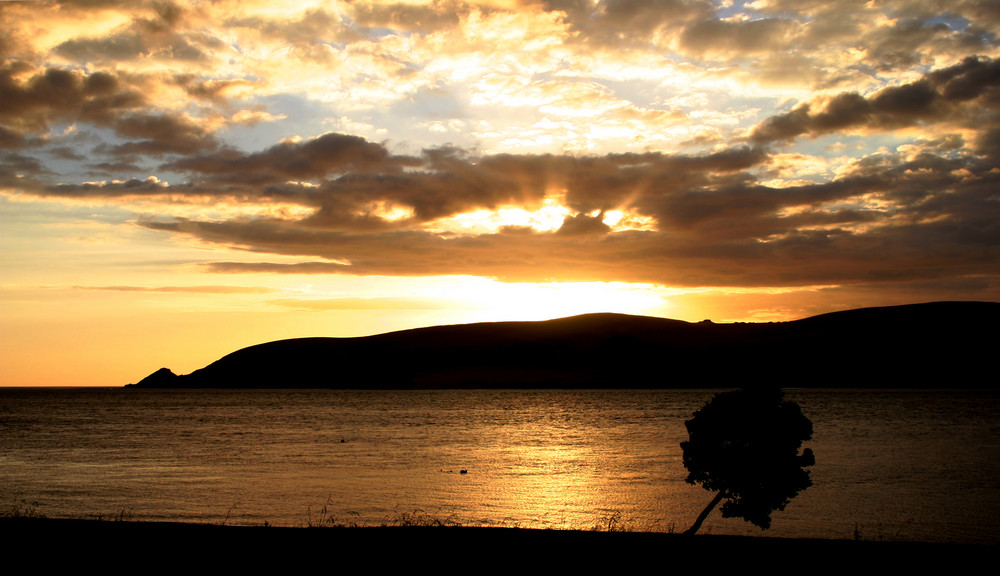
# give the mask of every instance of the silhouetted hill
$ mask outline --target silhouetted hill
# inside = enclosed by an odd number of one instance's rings
[[[997,348],[996,326],[1000,320],[1000,303],[966,302],[932,303],[842,311],[790,322],[716,324],[617,314],[591,314],[540,322],[503,322],[429,327],[356,338],[306,338],[277,341],[244,348],[184,377],[162,368],[133,386],[156,388],[327,388],[352,389],[467,388],[663,388],[728,387],[761,384],[801,387],[994,387],[991,359]]]

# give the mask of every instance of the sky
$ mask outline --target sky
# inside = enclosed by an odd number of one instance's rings
[[[243,346],[284,338],[365,335],[435,324],[552,318],[590,312],[622,312],[697,321],[784,321],[842,309],[943,300],[1000,300],[1000,3],[987,0],[739,0],[414,2],[82,1],[0,3],[0,386],[120,386],[164,366],[185,374]]]

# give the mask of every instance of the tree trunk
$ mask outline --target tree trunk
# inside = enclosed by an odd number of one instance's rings
[[[693,535],[698,531],[705,520],[716,506],[720,503],[724,496],[722,491],[719,491],[713,499],[700,514],[693,525],[688,530],[684,532],[684,535]]]

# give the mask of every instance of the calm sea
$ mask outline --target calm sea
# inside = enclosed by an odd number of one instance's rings
[[[0,505],[5,513],[36,513],[51,517],[92,517],[260,525],[378,524],[436,521],[466,525],[683,531],[713,496],[700,487],[686,484],[679,443],[687,437],[683,422],[714,395],[714,391],[260,391],[89,389],[0,389]],[[779,536],[1000,543],[1000,393],[991,391],[788,390],[785,397],[798,402],[814,424],[812,486],[774,516],[768,535]],[[701,530],[717,534],[761,534],[761,530],[738,519],[724,519],[716,510]]]

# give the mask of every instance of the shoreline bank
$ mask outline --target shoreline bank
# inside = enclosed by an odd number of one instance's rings
[[[705,561],[714,567],[772,563],[803,568],[813,565],[846,567],[876,564],[920,566],[946,564],[955,568],[994,558],[998,546],[898,541],[832,540],[710,535],[687,536],[667,533],[581,531],[483,527],[386,526],[382,527],[282,527],[14,517],[0,519],[0,528],[8,551],[59,550],[67,558],[101,558],[148,563],[149,557],[181,562],[185,558],[209,558],[231,562],[280,562],[284,559],[313,558],[318,554],[333,558],[375,554],[377,563],[401,561],[466,566],[471,562],[514,566],[526,562],[561,567],[603,565],[638,566],[651,562],[694,566]]]

